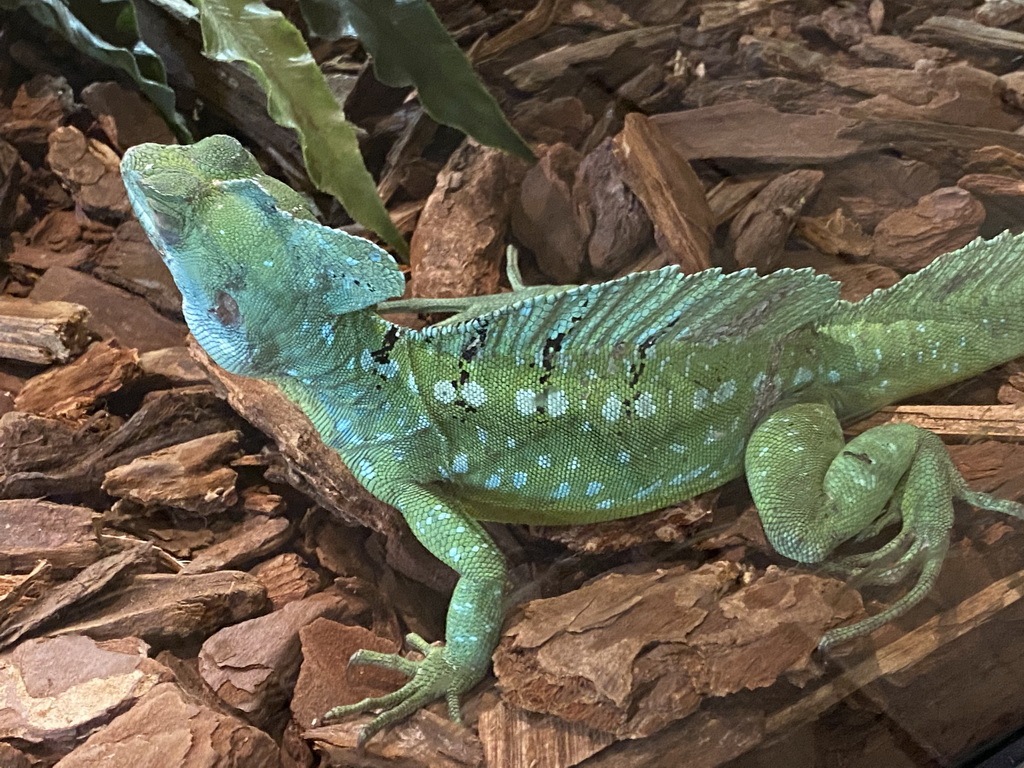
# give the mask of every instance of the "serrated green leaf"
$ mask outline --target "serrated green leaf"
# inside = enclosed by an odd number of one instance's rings
[[[414,86],[425,111],[436,121],[457,128],[483,144],[500,148],[527,159],[534,159],[532,151],[505,118],[497,103],[478,78],[469,61],[452,39],[426,0],[299,0],[303,15],[313,34],[329,40],[344,36],[356,36],[372,58],[374,71],[379,80],[392,87]]]
[[[402,255],[408,255],[408,247],[389,216],[377,193],[375,182],[365,167],[358,145],[354,127],[347,121],[297,28],[280,13],[252,0],[198,0],[205,55],[223,61],[239,61],[245,63],[267,93],[269,114],[277,123],[296,129],[311,181],[320,189],[334,195],[354,219],[375,232]]]
[[[179,138],[184,141],[191,141],[192,137],[182,118],[176,111],[175,94],[167,84],[164,66],[159,57],[139,38],[134,9],[129,0],[0,0],[0,10],[12,11],[22,7],[40,23],[54,30],[80,51],[97,60],[124,71],[134,79],[143,93],[150,99]]]

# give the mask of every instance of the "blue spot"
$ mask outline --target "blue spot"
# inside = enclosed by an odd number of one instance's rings
[[[593,496],[599,493],[604,487],[602,483],[597,481],[593,481],[588,484],[586,491],[586,496]]]
[[[552,498],[557,499],[561,499],[565,498],[569,495],[571,486],[568,482],[562,482],[555,489],[552,494]]]
[[[488,489],[494,489],[500,486],[501,480],[500,476],[497,474],[492,474],[484,481],[484,487]]]
[[[522,488],[526,484],[528,476],[526,472],[518,471],[512,474],[512,483],[515,488]]]

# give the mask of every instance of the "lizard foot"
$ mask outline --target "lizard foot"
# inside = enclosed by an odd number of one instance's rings
[[[383,696],[366,698],[356,703],[333,708],[322,717],[323,722],[373,710],[384,710],[360,730],[357,745],[362,746],[377,732],[443,696],[447,701],[450,719],[461,723],[459,700],[462,693],[474,684],[479,675],[464,673],[451,663],[447,649],[443,644],[432,645],[415,633],[410,633],[405,638],[408,645],[425,656],[422,660],[412,661],[396,653],[383,653],[366,650],[357,651],[350,659],[350,665],[371,665],[399,671],[410,676],[410,680],[399,689]]]

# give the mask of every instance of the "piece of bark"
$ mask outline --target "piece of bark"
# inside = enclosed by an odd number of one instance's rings
[[[501,277],[500,264],[505,245],[506,228],[513,197],[527,167],[524,161],[492,148],[481,146],[467,139],[452,155],[438,176],[436,185],[422,211],[410,245],[410,262],[412,271],[411,294],[417,297],[458,297],[498,292]]]
[[[935,190],[939,184],[939,172],[924,162],[875,153],[861,156],[830,166],[817,195],[805,213],[812,216],[827,216],[837,209],[844,211],[867,232],[872,231],[882,219],[897,210],[914,205],[921,196]]]
[[[709,519],[718,493],[714,491],[663,509],[634,517],[581,525],[536,527],[531,530],[540,537],[564,544],[574,551],[590,554],[624,551],[635,546],[657,542],[681,542],[692,536],[697,523]]]
[[[324,579],[315,571],[307,566],[299,554],[292,552],[285,552],[262,562],[250,569],[249,573],[263,584],[274,611],[278,610],[289,603],[306,597],[320,590],[324,584]]]
[[[400,515],[392,508],[371,496],[354,478],[337,453],[323,444],[315,428],[299,407],[287,399],[278,388],[268,382],[229,374],[213,364],[204,351],[193,343],[190,350],[210,376],[212,381],[221,388],[232,408],[245,419],[272,438],[285,459],[278,468],[280,478],[271,478],[273,466],[268,468],[266,479],[288,483],[346,522],[362,525],[386,534],[395,535],[400,530],[409,530]]]
[[[273,553],[283,546],[292,531],[288,518],[256,515],[246,519],[243,523],[229,530],[227,537],[213,545],[203,549],[181,570],[183,574],[202,573],[220,569],[243,567],[262,557]]]
[[[1021,120],[1005,111],[1003,96],[1005,86],[997,75],[962,63],[940,68],[907,70],[893,70],[882,68],[848,68],[840,65],[828,67],[824,72],[825,79],[843,87],[872,95],[872,97],[844,110],[844,114],[854,116],[922,120],[1011,131],[1019,127]]]
[[[864,149],[860,140],[842,137],[840,133],[856,125],[854,120],[833,114],[808,115],[783,112],[749,99],[733,102],[683,111],[654,115],[650,119],[661,128],[669,144],[686,160],[721,158],[750,158],[781,164],[831,161],[847,157]]]
[[[501,689],[512,703],[536,711],[548,712],[624,737],[635,738],[655,733],[669,723],[693,713],[704,699],[772,685],[779,678],[801,680],[811,673],[811,655],[824,631],[861,613],[859,597],[836,580],[770,568],[761,579],[735,590],[740,571],[734,563],[716,562],[691,571],[684,567],[638,575],[609,574],[568,595],[527,603],[513,619],[495,654],[495,669]]]
[[[143,142],[154,142],[164,144],[176,143],[174,135],[152,101],[143,97],[138,89],[125,87],[118,82],[91,82],[82,89],[80,95],[82,101],[100,121],[113,144],[122,150]]]
[[[91,258],[96,246],[83,240],[83,216],[79,213],[69,210],[52,210],[42,218],[25,233],[14,233],[12,240],[14,247],[7,259],[11,262],[42,270],[57,266],[73,268],[79,267]]]
[[[173,321],[161,315],[144,299],[78,271],[59,267],[49,269],[36,283],[30,297],[38,301],[73,301],[85,306],[90,312],[88,327],[107,339],[117,339],[123,346],[137,349],[139,353],[168,347],[184,345],[187,331],[184,323]]]
[[[773,271],[781,258],[784,246],[798,216],[816,192],[825,174],[818,170],[803,169],[781,175],[766,185],[731,223],[729,230],[729,239],[733,248],[733,255],[740,268],[754,267],[763,274]]]
[[[66,79],[48,74],[38,74],[18,87],[11,104],[9,114],[3,115],[4,119],[0,119],[0,136],[14,145],[26,160],[34,164],[42,159],[48,145],[48,138],[74,110],[74,93]]]
[[[22,576],[7,574],[0,575],[0,617],[6,617],[14,611],[22,599],[47,588],[53,568],[47,561],[38,561],[30,572]]]
[[[99,642],[80,635],[67,635],[63,637],[29,640],[0,656],[0,698],[5,702],[0,714],[0,738],[17,740],[34,745],[40,756],[58,757],[65,753],[87,734],[133,704],[155,686],[170,679],[170,672],[162,665],[147,657],[147,647],[140,639],[130,638]]]
[[[800,216],[795,223],[795,234],[810,244],[819,251],[826,254],[851,256],[863,259],[870,255],[872,247],[872,238],[863,231],[858,223],[845,215],[841,209],[837,209],[827,216],[819,217]]]
[[[563,96],[552,99],[529,99],[517,104],[511,115],[511,121],[518,131],[529,140],[536,143],[550,145],[561,143],[577,146],[594,126],[594,119],[587,111],[582,101],[574,96]]]
[[[260,515],[268,517],[278,517],[284,515],[287,510],[288,506],[283,497],[277,494],[272,493],[264,486],[249,486],[241,490],[241,507],[243,511],[251,515]],[[249,466],[262,466],[257,456],[244,456],[231,463],[234,467],[239,468]],[[258,463],[250,464],[250,460]]]
[[[300,631],[303,660],[291,705],[294,719],[302,728],[312,726],[330,708],[391,692],[406,681],[406,677],[393,671],[371,666],[344,667],[344,663],[355,651],[363,648],[380,652],[395,652],[399,648],[360,627],[348,626],[324,619],[318,619]],[[435,704],[384,730],[365,746],[365,752],[372,761],[389,758],[414,768],[480,768],[484,763],[479,742],[465,726],[451,721],[445,715],[435,714]],[[373,715],[354,715],[337,723],[304,731],[304,737],[313,741],[316,751],[333,760],[336,765],[373,765],[364,761],[356,745],[359,730]]]
[[[525,173],[511,216],[511,226],[517,240],[534,253],[539,269],[557,284],[574,284],[580,280],[586,246],[585,233],[582,224],[577,220],[572,191],[581,157],[576,150],[565,144],[558,144],[541,151],[540,160]]]
[[[100,254],[93,274],[106,282],[124,289],[142,297],[163,313],[176,316],[181,310],[181,297],[170,273],[137,220],[132,219],[118,226],[111,241]]]
[[[0,495],[7,497],[75,496],[95,492],[107,471],[139,457],[182,442],[213,433],[238,429],[242,425],[231,409],[206,386],[151,392],[144,398],[141,406],[126,422],[103,411],[93,414],[78,424],[17,412],[9,413],[0,418]]]
[[[139,457],[127,464],[113,468],[106,473],[101,488],[113,496],[127,499],[141,505],[168,506],[206,516],[222,512],[234,505],[238,499],[236,488],[237,472],[226,465],[243,454],[239,445],[242,435],[237,430],[209,435],[162,449],[151,454]]]
[[[28,380],[15,399],[16,409],[46,417],[79,418],[97,407],[98,403],[135,380],[139,376],[138,355],[135,349],[121,347],[114,341],[93,343],[76,361],[62,367],[54,368]]]
[[[175,346],[142,353],[139,357],[139,366],[143,375],[147,377],[155,377],[175,386],[188,386],[206,383],[208,379],[204,371],[189,354],[187,347]]]
[[[258,581],[244,572],[232,571],[220,571],[212,573],[187,576],[160,574],[141,574],[112,594],[77,621],[60,627],[59,634],[79,633],[102,639],[134,635],[160,647],[178,644],[211,634],[221,627],[234,624],[262,613],[269,607],[264,589]]]
[[[132,545],[120,552],[103,558],[88,566],[69,581],[51,587],[44,592],[42,597],[15,614],[6,616],[0,624],[0,647],[7,647],[62,618],[72,606],[80,605],[104,590],[131,570],[136,569],[152,555],[151,548],[146,545]],[[126,632],[119,635],[113,634],[101,639],[107,639],[126,636],[133,633]]]
[[[46,159],[47,164],[70,189],[73,197],[87,214],[102,221],[118,223],[128,218],[131,209],[119,170],[119,158],[111,149],[97,140],[88,138],[74,126],[61,126],[49,135],[49,149]]]
[[[957,180],[956,186],[976,195],[1019,197],[1024,196],[1024,179],[994,174],[973,173],[964,175]]]
[[[173,683],[164,683],[153,688],[130,709],[90,736],[85,742],[57,764],[56,768],[138,768],[142,766],[186,766],[190,768],[281,768],[280,750],[269,735],[237,718],[224,715],[191,700]]]
[[[623,163],[613,150],[612,142],[609,138],[584,157],[577,168],[572,189],[572,198],[576,216],[585,236],[587,261],[595,275],[606,278],[612,277],[635,265],[638,259],[654,242],[653,224],[641,201],[623,179]]]
[[[300,630],[319,617],[353,624],[366,617],[371,607],[366,601],[349,595],[341,596],[327,592],[289,603],[279,610],[220,630],[205,641],[199,654],[199,671],[205,681],[226,703],[245,714],[252,723],[266,725],[281,712],[294,687],[302,658],[299,636]],[[343,658],[334,660],[339,672]]]
[[[0,499],[0,527],[4,532],[0,545],[0,573],[22,573],[32,570],[40,560],[46,560],[56,569],[82,568],[99,559],[101,551],[93,525],[94,512],[91,508],[61,504],[40,500]]]
[[[1018,153],[1024,153],[1024,135],[985,127],[977,127],[940,123],[932,121],[878,118],[874,120],[857,121],[841,132],[845,139],[858,140],[864,150],[875,149],[897,154],[907,159],[920,160],[951,176],[957,176],[966,159],[978,150],[986,147],[1001,146]]]
[[[874,232],[872,261],[903,272],[914,272],[928,265],[938,256],[959,248],[977,237],[986,214],[984,206],[967,191],[956,187],[945,187],[922,197],[914,207],[897,211],[881,221]]]
[[[526,711],[512,706],[490,689],[483,695],[478,726],[480,739],[485,753],[485,766],[528,766],[542,758],[544,766],[563,766],[588,765],[585,761],[615,741],[615,737],[606,732],[569,722],[555,716]]]
[[[624,79],[643,68],[643,63],[656,56],[658,51],[669,49],[677,38],[677,25],[651,26],[600,36],[582,43],[560,47],[508,68],[503,72],[519,90],[530,92],[538,91],[550,82],[559,78],[571,67],[596,66],[606,65],[609,58],[618,53],[617,61],[626,71],[618,70],[614,73],[616,78]],[[621,54],[626,51],[638,52],[629,61],[636,69],[631,73],[622,61]]]
[[[710,268],[709,252],[713,227],[713,218],[701,183],[687,161],[673,149],[656,123],[638,113],[626,115],[623,130],[613,140],[614,151],[622,163],[625,181],[642,202],[666,245],[670,261],[679,265],[685,274]]]
[[[33,768],[28,754],[17,749],[5,742],[0,742],[0,763],[8,768]]]
[[[20,187],[24,171],[20,155],[15,147],[0,138],[0,231],[11,232],[17,212]]]
[[[78,355],[87,347],[92,336],[88,328],[89,311],[81,305],[62,301],[41,301],[32,299],[0,297],[0,357],[36,364],[65,363]]]
[[[876,35],[866,36],[857,44],[850,48],[850,53],[866,64],[876,66],[911,68],[919,61],[928,60],[939,62],[951,58],[952,54],[945,48],[921,44],[896,35]]]

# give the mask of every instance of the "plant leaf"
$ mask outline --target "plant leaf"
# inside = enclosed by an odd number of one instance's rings
[[[313,34],[328,39],[356,36],[372,58],[374,71],[379,81],[394,87],[415,86],[425,111],[436,121],[457,128],[482,143],[502,149],[527,159],[535,159],[532,151],[506,119],[497,103],[478,78],[469,61],[452,39],[426,0],[299,0],[302,13]]]
[[[408,254],[408,246],[391,220],[377,193],[375,182],[365,166],[357,142],[355,128],[347,121],[297,28],[280,13],[252,0],[198,0],[205,55],[218,60],[244,62],[267,93],[269,113],[276,122],[297,131],[310,179],[318,188],[335,196],[354,219],[375,232],[404,257]]]

